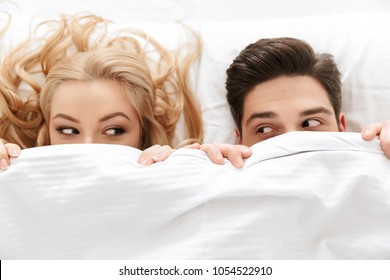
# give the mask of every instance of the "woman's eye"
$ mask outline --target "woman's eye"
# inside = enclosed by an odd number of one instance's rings
[[[106,130],[105,129],[104,134],[111,136],[121,135],[125,132],[124,129],[120,128],[110,128]]]
[[[302,124],[302,126],[303,128],[308,127],[315,127],[321,124],[321,122],[317,120],[311,119],[307,120],[305,120]]]
[[[256,133],[268,133],[274,131],[274,129],[272,127],[268,126],[260,126],[262,127],[258,127],[256,130]]]
[[[79,131],[77,129],[73,128],[58,128],[57,131],[58,131],[62,134],[66,135],[70,135],[79,134]]]

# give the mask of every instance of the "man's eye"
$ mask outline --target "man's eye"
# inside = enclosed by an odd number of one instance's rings
[[[272,127],[268,126],[262,126],[260,127],[259,127],[256,129],[256,133],[268,133],[274,131]]]
[[[66,135],[70,135],[79,134],[79,131],[77,129],[73,128],[58,128],[57,131],[58,131],[62,134]]]
[[[111,136],[121,135],[125,132],[124,129],[120,128],[110,128],[106,130],[105,129],[104,134]]]
[[[317,120],[313,119],[308,119],[310,120],[305,120],[302,124],[302,126],[303,128],[308,127],[315,127],[321,124],[321,122]]]

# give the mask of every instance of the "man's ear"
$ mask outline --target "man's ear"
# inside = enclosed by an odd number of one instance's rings
[[[236,137],[236,143],[238,144],[242,144],[242,139],[239,131],[236,127],[235,131]]]
[[[344,113],[340,113],[339,116],[339,132],[345,132],[346,130],[346,124],[345,117]]]

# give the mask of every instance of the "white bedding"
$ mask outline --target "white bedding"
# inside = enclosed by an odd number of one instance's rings
[[[357,133],[291,133],[254,145],[254,153],[241,171],[227,163],[222,166],[212,164],[203,152],[191,150],[179,150],[165,162],[148,167],[141,167],[135,162],[140,151],[124,146],[88,145],[55,146],[24,150],[20,158],[13,161],[10,169],[0,173],[0,259],[335,259],[390,259],[390,161],[385,158],[377,141],[363,142]],[[202,108],[205,130],[205,142],[221,142],[234,143],[234,125],[225,97],[225,72],[230,63],[246,45],[264,37],[293,36],[307,41],[317,50],[334,54],[342,75],[343,106],[349,131],[359,131],[363,124],[390,119],[390,50],[390,2],[377,0],[368,4],[363,1],[328,1],[318,5],[303,1],[269,1],[265,10],[263,1],[196,1],[112,1],[98,0],[78,1],[20,0],[17,7],[9,2],[0,3],[0,27],[4,27],[10,12],[13,20],[4,40],[11,45],[27,35],[29,21],[55,16],[59,13],[94,12],[114,21],[113,29],[129,26],[140,27],[169,47],[176,47],[186,37],[174,22],[182,20],[199,31],[203,44],[201,61],[192,68],[191,81]],[[183,139],[183,131],[178,128],[177,142]],[[0,58],[6,50],[1,49]]]
[[[0,173],[0,259],[304,259],[390,259],[390,162],[383,154],[377,140],[366,142],[354,133],[293,132],[253,145],[253,154],[242,170],[235,169],[229,162],[221,165],[212,164],[202,151],[184,149],[178,150],[165,162],[141,168],[136,161],[140,151],[125,146],[105,145],[58,145],[24,150],[20,158],[13,160],[9,170]]]

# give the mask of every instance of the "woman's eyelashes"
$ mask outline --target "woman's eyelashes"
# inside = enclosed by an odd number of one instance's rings
[[[127,131],[126,130],[120,127],[112,127],[110,128],[109,128],[105,130],[104,129],[104,134],[110,136],[118,136],[123,134]]]
[[[80,133],[77,129],[70,127],[60,127],[56,129],[60,134],[67,135],[75,135],[80,134]]]
[[[102,135],[109,136],[118,136],[123,135],[126,131],[124,128],[120,127],[108,127],[110,128],[103,129],[101,133]],[[80,131],[75,128],[71,127],[58,127],[60,128],[56,128],[56,129],[60,134],[68,136],[77,135],[81,134],[80,133]]]

